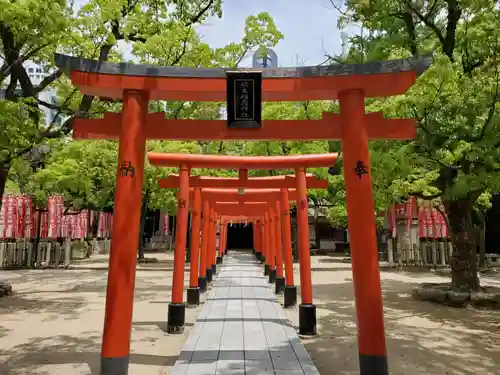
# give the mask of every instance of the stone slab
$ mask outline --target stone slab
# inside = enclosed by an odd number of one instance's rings
[[[195,324],[173,369],[172,375],[314,375],[319,373],[273,292],[273,284],[269,284],[266,277],[262,277],[262,268],[249,251],[232,251],[230,255],[226,256],[223,264],[219,266],[219,273],[208,295],[200,316]]]

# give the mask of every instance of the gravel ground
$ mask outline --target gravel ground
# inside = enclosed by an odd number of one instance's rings
[[[500,374],[500,312],[469,308],[459,309],[414,300],[411,296],[411,287],[419,283],[430,282],[445,282],[450,280],[428,272],[399,272],[386,270],[381,272],[383,292],[386,336],[390,373],[394,375],[419,375],[423,374],[442,375],[457,375],[468,374],[481,375]],[[313,296],[317,306],[318,338],[302,340],[322,375],[350,375],[359,374],[351,265],[341,262],[341,259],[327,256],[313,256],[312,260],[313,274]],[[481,277],[482,285],[500,286],[499,278]],[[286,311],[293,323],[297,325],[298,313],[296,309]],[[297,267],[295,273],[296,285],[300,281]]]
[[[76,264],[75,269],[10,271],[0,272],[0,278],[13,284],[14,296],[0,298],[0,375],[36,374],[41,375],[99,375],[100,355],[107,276],[107,256],[97,255],[90,260]],[[172,270],[172,256],[164,254],[149,255],[159,259],[159,263],[138,266],[137,274],[131,347],[130,375],[166,375],[178,356],[187,337],[190,327],[202,308],[186,309],[187,328],[182,336],[168,336],[162,329],[166,323],[168,302],[171,294]]]
[[[70,270],[1,271],[0,278],[12,284],[15,294],[0,299],[0,375],[36,374],[41,375],[99,375],[99,356],[103,323],[106,282],[107,256],[97,255],[90,260],[78,263]],[[458,309],[414,300],[409,293],[413,285],[425,282],[444,282],[449,279],[425,272],[408,272],[382,271],[386,331],[390,372],[394,375],[440,374],[455,375],[470,374],[479,375],[500,374],[500,315],[498,311],[479,310],[470,308]],[[337,258],[316,255],[312,260],[314,289],[313,294],[317,308],[319,336],[303,341],[322,375],[359,375],[351,266]],[[163,332],[171,290],[172,268],[172,255],[154,254],[160,262],[138,266],[132,335],[130,375],[166,375],[176,359],[191,328],[201,308],[187,309],[187,329],[182,336],[170,336]],[[500,286],[500,279],[491,277],[482,277],[482,285]],[[297,324],[297,309],[286,310],[293,323]],[[296,285],[300,284],[298,269],[295,269]]]

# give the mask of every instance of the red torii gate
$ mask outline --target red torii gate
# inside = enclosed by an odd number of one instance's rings
[[[264,275],[269,275],[269,283],[275,282],[275,292],[280,293],[284,290],[284,306],[287,307],[295,306],[297,297],[297,291],[294,283],[290,220],[288,198],[288,189],[280,189],[281,202],[277,199],[274,205],[269,202],[248,202],[244,203],[231,201],[231,198],[224,202],[217,202],[213,204],[216,212],[221,215],[232,215],[232,217],[237,217],[256,218],[254,230],[254,239],[256,255],[257,259],[265,263]],[[264,246],[262,242],[272,241],[265,236],[275,234],[275,238],[271,243]],[[274,227],[267,227],[270,217],[274,223]],[[273,210],[274,206],[276,208],[275,215],[268,212]],[[276,256],[266,255],[268,250],[269,251]],[[285,277],[283,277],[283,262],[285,267]],[[224,247],[218,250],[220,255],[224,248]],[[282,232],[284,237],[284,244],[282,244]],[[266,229],[262,234],[262,227]],[[295,190],[291,193],[295,196]],[[218,257],[217,261],[223,260]],[[261,227],[262,221],[265,224]],[[279,196],[275,194],[275,199]],[[259,198],[254,196],[253,199]],[[274,258],[276,262],[274,265]]]
[[[270,255],[262,254],[261,250],[256,250],[257,259],[265,262],[264,274],[269,276],[269,283],[276,282],[275,289],[275,293],[280,293],[285,289],[285,306],[288,307],[294,305],[296,300],[296,289],[292,282],[285,283],[285,279],[283,273],[283,263],[282,254],[285,253],[285,259],[292,259],[291,241],[286,241],[285,245],[291,245],[285,247],[283,253],[282,234],[282,228],[288,227],[287,232],[290,233],[290,222],[288,213],[287,219],[283,217],[289,210],[289,205],[288,201],[281,201],[283,196],[280,191],[276,191],[275,199],[265,203],[253,204],[249,202],[245,204],[232,202],[216,203],[215,211],[222,215],[235,215],[240,214],[246,216],[256,216],[260,217],[256,224],[260,224],[264,221],[264,227],[267,232],[265,235],[271,234],[272,241],[270,245],[262,248],[266,251],[270,251]],[[287,261],[285,265],[287,274],[293,274],[293,263],[290,269]],[[293,280],[293,275],[287,278],[288,281]],[[268,221],[274,224],[268,228]],[[218,208],[217,205],[223,205],[224,208]],[[263,241],[267,241],[266,236]]]
[[[195,278],[198,270],[195,266],[197,259],[195,258],[191,260],[190,274],[190,287],[187,292],[188,304],[193,305],[198,304],[199,298],[199,292],[204,292],[207,288],[207,283],[210,283],[216,270],[216,260],[211,237],[215,222],[214,215],[210,202],[222,201],[243,202],[258,202],[262,201],[262,193],[266,193],[266,199],[271,200],[276,200],[284,195],[276,190],[262,189],[250,189],[244,191],[244,200],[240,190],[216,189],[203,189],[203,200],[200,188],[190,189],[190,200],[193,206],[192,215],[192,231],[198,234],[200,223],[200,212],[209,213],[204,215],[203,219],[202,228],[202,233],[208,233],[207,236],[203,236],[201,245],[202,255],[211,252],[206,257],[202,256],[200,259],[199,278]],[[291,306],[295,305],[296,297],[296,289],[293,283],[293,277],[290,279],[292,283],[286,285],[290,287],[285,289],[285,306]],[[295,200],[296,192],[294,189],[285,189],[291,200]],[[199,236],[194,234],[192,244],[192,248],[197,248],[199,245]],[[180,186],[171,181],[163,184],[168,188]],[[285,226],[285,231],[290,234],[289,221],[289,210],[284,213],[288,215],[288,230]],[[268,270],[270,266],[268,258],[266,265]],[[265,257],[262,257],[261,261],[266,261]],[[160,178],[160,182],[166,180]],[[316,183],[321,182],[321,180],[317,180]],[[216,184],[220,184],[219,180]]]
[[[276,293],[284,291],[284,307],[291,307],[296,305],[297,295],[297,290],[294,284],[293,265],[290,219],[289,201],[296,201],[296,191],[292,189],[281,189],[278,193],[277,189],[272,193],[267,194],[268,201],[274,201],[276,205],[275,210],[272,209],[260,217],[257,223],[260,232],[260,228],[264,228],[264,234],[259,242],[264,244],[256,254],[258,259],[265,263],[264,274],[269,276],[270,282],[276,281]],[[249,190],[243,199],[239,192],[233,191],[231,194],[228,190],[220,189],[204,189],[205,193],[213,200],[227,200],[232,202],[237,201],[239,203],[257,201],[262,200],[261,196],[258,191]],[[281,271],[277,275],[275,270],[282,270],[282,259],[275,257],[272,247],[281,248],[281,236],[272,237],[274,233],[280,233],[279,225],[280,215],[281,217],[281,226],[283,231],[285,274],[285,279],[282,278]],[[304,322],[302,331],[304,334],[314,332],[306,330],[307,324]],[[276,227],[272,229],[273,223]],[[315,318],[308,318],[314,321]],[[275,244],[275,246],[270,246],[270,244]],[[302,225],[308,222],[304,221]],[[270,250],[270,254],[266,253]]]
[[[284,307],[290,307],[295,306],[297,297],[296,288],[294,284],[293,261],[292,250],[290,221],[287,189],[282,189],[282,205],[283,209],[281,217],[282,222],[281,226],[283,234],[283,254],[285,269],[285,280],[276,276],[276,293],[280,293],[283,288],[284,294]],[[269,244],[263,244],[269,240],[264,236],[268,234],[262,231],[262,226],[261,224],[264,220],[265,213],[261,212],[255,215],[246,215],[222,216],[221,220],[224,224],[228,220],[236,220],[237,222],[243,219],[250,220],[255,224],[254,231],[254,245],[256,252],[257,260],[265,261],[265,255],[262,256]],[[281,233],[276,238],[276,248],[280,250],[281,246],[280,241],[281,237]],[[264,274],[269,273],[269,266],[267,263]],[[225,231],[223,237],[223,243],[225,247]],[[280,232],[280,228],[275,228],[277,234]],[[280,286],[280,280],[285,283]]]
[[[148,114],[148,100],[226,101],[227,83],[227,69],[213,68],[182,68],[96,61],[56,54],[55,63],[83,94],[123,100],[123,114],[106,113],[103,119],[76,119],[72,121],[74,139],[120,139],[112,240],[109,266],[104,335],[101,356],[101,375],[126,375],[128,370],[136,261],[146,139],[193,140],[322,140],[342,139],[346,192],[357,318],[360,375],[376,373],[384,375],[388,374],[380,280],[376,242],[368,144],[368,139],[413,139],[416,133],[413,120],[408,119],[385,119],[381,113],[365,114],[364,99],[404,94],[414,83],[418,74],[426,70],[432,61],[432,55],[415,58],[359,64],[345,64],[291,68],[262,69],[262,101],[340,100],[340,114],[323,113],[322,120],[277,120],[263,121],[261,129],[229,128],[224,120],[167,120],[162,113]]]
[[[247,177],[248,169],[239,169],[239,178],[222,177],[204,176],[190,176],[190,188],[249,188],[254,189],[265,188],[269,189],[278,188],[296,188],[295,175],[266,176],[264,177]],[[328,188],[328,180],[320,180],[315,176],[308,173],[306,176],[307,189],[324,189]],[[177,188],[179,185],[179,175],[175,174],[171,174],[166,178],[159,179],[159,184],[160,188]]]
[[[312,292],[309,239],[306,167],[328,167],[333,166],[337,159],[337,153],[305,155],[279,156],[241,156],[155,153],[151,152],[147,154],[149,161],[153,166],[179,167],[178,217],[176,231],[177,235],[175,247],[174,270],[172,292],[172,301],[169,305],[167,328],[169,332],[181,332],[184,326],[185,314],[185,306],[183,302],[183,288],[186,239],[185,235],[187,226],[188,204],[190,197],[189,175],[192,168],[240,169],[295,169],[295,179],[297,191],[297,220],[299,228],[299,240],[301,291],[302,303],[299,307],[299,333],[306,335],[316,335],[316,308],[312,300]],[[249,189],[244,191],[227,189],[203,189],[201,193],[203,198],[215,201],[226,200],[247,202],[258,197],[261,201],[276,202],[277,216],[280,212],[279,203],[282,192],[278,189]],[[275,231],[268,229],[271,255],[270,260],[270,281],[274,282],[276,277],[276,262],[274,251],[276,242]],[[269,212],[270,218],[267,213],[263,216],[265,224],[269,219],[270,226],[276,219],[272,207]],[[209,259],[215,259],[215,244],[209,247]],[[281,252],[278,257],[281,266]],[[215,196],[222,196],[216,200]],[[274,192],[275,198],[271,198]]]
[[[251,188],[255,189],[262,188],[292,188],[296,186],[295,175],[266,176],[264,177],[248,177],[248,169],[239,169],[239,178],[203,176],[190,176],[190,191],[193,188]],[[318,188],[325,189],[328,187],[328,180],[318,180],[313,174],[306,174],[306,183],[308,189]],[[179,188],[179,175],[172,174],[166,178],[159,179],[159,186],[162,188]],[[198,283],[199,289],[203,292],[206,288],[205,283],[207,277],[211,281],[211,271],[209,271],[209,275],[201,274]],[[194,301],[193,304],[196,304],[196,292],[188,291],[188,305],[190,297]],[[287,299],[292,300],[292,297],[288,298],[285,297],[285,305],[291,306],[293,303],[287,303]],[[196,214],[197,210],[195,208],[193,218],[196,218]],[[261,254],[258,251],[258,256]],[[278,283],[281,281],[278,278]],[[241,200],[243,198],[237,197]]]

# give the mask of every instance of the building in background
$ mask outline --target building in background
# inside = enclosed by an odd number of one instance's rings
[[[255,52],[252,58],[252,68],[278,68],[278,58],[276,53],[272,49],[266,48],[261,48]]]
[[[24,65],[33,85],[37,87],[49,73],[42,67],[28,60]],[[46,107],[40,104],[39,108],[43,113],[46,126],[54,122],[54,126],[60,126],[63,120],[63,116],[57,114],[57,110]],[[56,90],[52,87],[50,87],[39,93],[38,98],[39,100],[52,105],[57,105]],[[4,100],[6,89],[10,82],[9,76],[7,77],[3,83],[2,87],[0,89],[0,100]],[[15,94],[21,95],[22,93],[19,83],[15,90]]]

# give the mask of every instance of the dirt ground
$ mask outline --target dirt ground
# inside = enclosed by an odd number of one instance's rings
[[[13,286],[16,295],[0,298],[0,375],[36,374],[41,375],[98,375],[103,322],[107,267],[107,257],[100,255],[76,265],[72,270],[37,270],[0,272],[0,279],[8,280]],[[498,311],[452,308],[413,300],[409,293],[413,285],[422,282],[439,282],[447,279],[428,273],[382,271],[386,331],[390,370],[392,375],[453,375],[472,374],[479,375],[500,374],[500,315]],[[303,341],[322,375],[359,375],[351,267],[339,259],[323,256],[312,257],[314,294],[318,318],[318,337]],[[187,329],[183,336],[168,336],[163,330],[167,315],[167,305],[171,294],[172,255],[154,254],[161,262],[138,266],[132,335],[130,375],[166,375],[174,363],[201,308],[187,310]],[[482,283],[500,287],[500,280],[483,277]],[[293,323],[297,324],[297,309],[286,310]],[[296,268],[295,284],[301,283]]]
[[[450,280],[427,272],[399,272],[386,270],[381,272],[384,304],[386,339],[390,372],[393,375],[419,375],[423,374],[442,375],[457,375],[468,374],[481,375],[500,374],[500,312],[468,308],[458,309],[414,300],[409,293],[413,285],[425,282],[445,282]],[[322,375],[350,375],[359,374],[351,266],[334,257],[316,256],[312,258],[313,276],[313,295],[317,308],[318,330],[319,336],[313,339],[302,340]],[[482,285],[500,286],[500,279],[481,277]],[[286,312],[296,326],[298,313],[295,308]],[[295,282],[299,285],[300,279],[296,268]]]
[[[100,355],[107,276],[107,257],[99,255],[68,270],[33,270],[0,272],[0,278],[12,284],[15,294],[8,297],[0,298],[0,375],[36,374],[41,375],[99,375]],[[168,302],[171,294],[172,266],[172,256],[163,254],[148,255],[160,259],[159,263],[139,266],[137,271],[131,350],[130,375],[166,375],[180,352],[189,332],[190,327],[200,313],[201,308],[186,310],[187,329],[183,335],[167,335],[162,329],[166,323]]]

